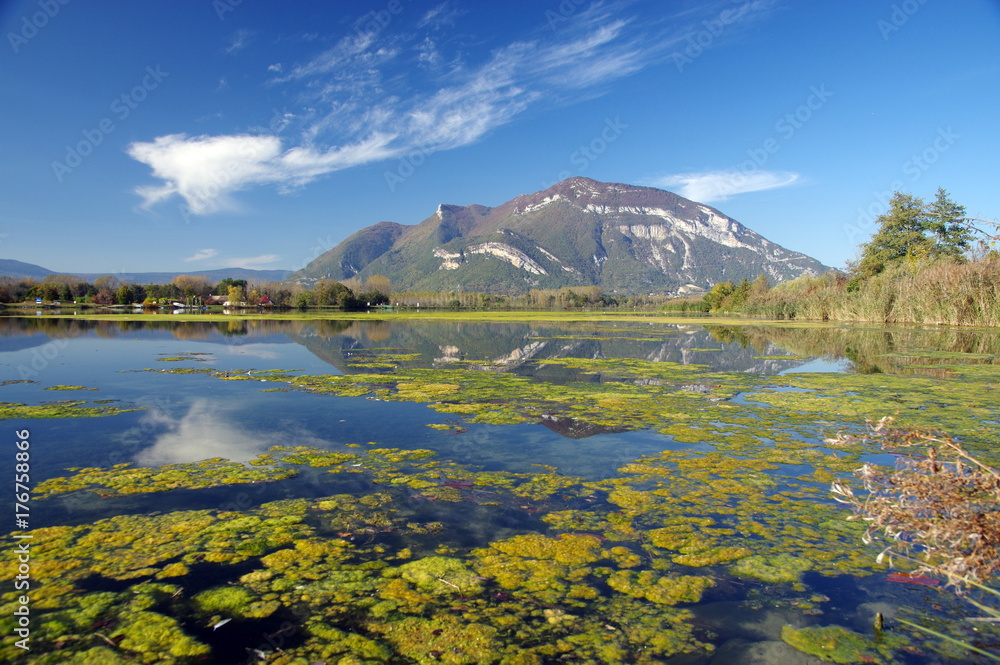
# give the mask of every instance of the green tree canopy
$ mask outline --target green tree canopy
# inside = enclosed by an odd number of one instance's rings
[[[890,202],[890,209],[876,220],[880,226],[870,241],[861,246],[862,254],[855,271],[862,277],[868,277],[882,272],[888,264],[899,260],[949,257],[960,260],[971,243],[972,236],[965,213],[965,208],[952,201],[944,189],[939,188],[934,202],[928,206],[920,197],[896,191]]]
[[[237,306],[246,301],[246,294],[243,286],[233,283],[227,289],[227,294],[228,302],[233,306]]]
[[[121,284],[118,288],[115,295],[115,300],[117,304],[124,305],[131,304],[133,301],[133,294],[128,284]]]
[[[228,290],[231,286],[241,287],[245,290],[247,288],[248,284],[247,280],[243,279],[235,279],[227,277],[217,283],[214,288],[214,295],[228,295],[229,291]]]

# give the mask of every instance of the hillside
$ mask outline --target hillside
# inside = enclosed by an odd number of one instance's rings
[[[142,284],[164,284],[170,282],[179,275],[205,276],[215,283],[226,278],[243,279],[250,281],[282,281],[293,272],[289,270],[263,270],[239,268],[228,268],[211,270],[166,272],[119,273],[78,273],[56,272],[37,265],[10,259],[0,259],[0,277],[19,279],[30,278],[40,282],[50,275],[61,274],[74,276],[90,283],[103,275],[112,275],[121,281]]]
[[[829,269],[814,259],[779,246],[713,208],[655,188],[600,182],[576,176],[535,194],[522,195],[493,208],[480,205],[440,205],[432,215],[415,226],[381,222],[356,233],[288,278],[306,283],[325,277],[338,280],[381,274],[391,278],[395,290],[422,291],[464,290],[497,293],[521,293],[530,289],[598,285],[606,291],[623,293],[668,292],[708,288],[716,282],[767,275],[778,282],[806,273],[817,274]]]

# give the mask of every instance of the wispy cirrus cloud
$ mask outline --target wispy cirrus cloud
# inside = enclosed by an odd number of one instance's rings
[[[645,184],[670,190],[686,198],[699,202],[706,203],[726,200],[731,197],[741,194],[778,188],[791,185],[799,180],[800,175],[794,172],[754,170],[748,172],[732,169],[685,173],[662,176],[646,180]]]
[[[181,260],[185,262],[192,262],[206,260],[214,257],[218,254],[218,250],[214,249],[201,249],[191,256]]]
[[[280,260],[281,256],[273,254],[265,254],[254,257],[232,258],[223,259],[219,262],[222,267],[227,268],[255,268],[263,266],[265,267]]]
[[[417,23],[418,28],[432,27],[433,28],[440,28],[454,25],[456,19],[467,12],[454,7],[451,2],[447,1],[439,4],[427,11]]]
[[[227,54],[232,55],[242,50],[248,46],[254,37],[255,32],[245,29],[240,29],[232,36],[229,45],[224,49]]]
[[[377,33],[355,30],[309,60],[285,67],[271,67],[267,86],[281,88],[299,103],[288,116],[296,120],[280,137],[270,133],[238,133],[219,136],[172,134],[129,145],[127,154],[150,167],[159,183],[136,188],[147,208],[179,195],[193,214],[207,214],[236,207],[232,193],[267,184],[289,192],[335,171],[407,155],[417,151],[426,154],[472,144],[533,109],[567,105],[605,92],[608,84],[668,58],[671,49],[686,37],[687,25],[650,26],[630,15],[629,3],[596,3],[569,16],[557,30],[543,30],[541,25],[526,38],[494,49],[477,63],[466,63],[464,54],[446,58],[439,50],[440,44],[402,24],[402,18]],[[418,25],[433,26],[461,17],[446,1],[416,20]],[[449,63],[448,67],[413,67],[429,60]]]
[[[222,258],[212,262],[213,264],[225,268],[252,268],[269,265],[279,261],[281,257],[275,254],[264,254],[253,257],[240,257]],[[215,249],[201,249],[191,256],[181,260],[185,262],[191,262],[206,261],[210,259],[214,259],[219,256],[219,251]]]

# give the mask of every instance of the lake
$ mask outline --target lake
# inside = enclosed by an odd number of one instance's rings
[[[140,321],[8,316],[0,318],[1,409],[7,430],[7,469],[30,472],[31,500],[23,505],[12,488],[1,497],[12,516],[0,567],[4,661],[30,663],[665,663],[974,662],[964,650],[895,622],[898,617],[995,650],[997,635],[972,630],[976,608],[933,586],[895,582],[875,559],[882,547],[862,544],[863,525],[832,499],[829,486],[867,462],[892,465],[897,458],[864,441],[835,446],[826,439],[866,433],[865,422],[892,415],[901,426],[942,429],[994,464],[1000,424],[1000,335],[994,330],[736,322],[636,316],[586,320],[478,316],[419,320],[389,313],[368,319]],[[15,586],[25,542],[31,552],[24,587]],[[877,612],[885,617],[885,631],[872,627]],[[20,439],[31,455],[16,459]]]

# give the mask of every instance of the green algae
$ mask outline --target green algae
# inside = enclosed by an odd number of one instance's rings
[[[80,385],[57,385],[53,386],[44,387],[43,390],[62,391],[95,391],[99,389],[95,388],[88,388],[84,386]]]
[[[382,400],[425,403],[438,412],[468,417],[470,423],[507,424],[539,421],[545,416],[570,418],[591,424],[629,429],[656,429],[683,443],[705,443],[736,448],[768,445],[773,435],[796,433],[795,441],[827,439],[833,429],[855,429],[858,422],[883,416],[888,404],[915,427],[937,423],[939,414],[971,413],[984,416],[993,412],[990,396],[966,381],[880,375],[790,374],[776,377],[712,371],[704,366],[626,359],[593,359],[565,358],[538,361],[539,365],[600,376],[601,382],[548,383],[527,377],[466,367],[436,369],[397,366],[391,373],[335,375],[242,374],[235,371],[226,376],[215,373],[211,376],[232,380],[255,379],[280,382],[294,389],[344,396],[365,396]],[[949,429],[983,438],[990,432],[979,432],[956,415],[948,415]],[[1000,432],[1000,427],[987,425],[986,429]],[[739,396],[741,404],[730,403]]]
[[[24,403],[0,402],[0,420],[15,419],[83,418],[112,416],[139,410],[138,407],[102,404],[98,406],[88,406],[88,402],[80,400],[68,400],[64,401],[44,403],[39,405],[30,406]]]
[[[614,590],[635,598],[643,598],[651,602],[668,605],[675,605],[679,603],[697,603],[705,590],[715,584],[711,578],[703,576],[662,576],[651,570],[637,572],[631,571],[616,571],[608,576],[607,583]]]
[[[177,367],[179,368],[161,369],[156,369],[150,368],[142,370],[136,370],[134,371],[149,372],[153,372],[165,374],[177,374],[181,375],[190,374],[203,374],[207,375],[212,374],[216,371],[212,368],[202,367]]]
[[[831,451],[821,440],[888,398],[926,419],[958,402],[950,392],[972,392],[946,380],[941,387],[916,386],[939,399],[922,407],[905,395],[905,380],[877,376],[848,381],[808,374],[773,377],[738,376],[701,367],[597,360],[557,360],[547,364],[599,376],[601,384],[570,381],[560,386],[465,368],[443,371],[397,366],[390,373],[326,377],[293,377],[277,372],[212,378],[274,381],[288,389],[424,403],[441,412],[473,416],[481,422],[535,422],[545,414],[564,413],[587,422],[652,429],[699,449],[666,452],[621,465],[619,477],[592,483],[548,469],[532,473],[485,472],[435,461],[431,452],[385,448],[347,453],[295,447],[276,448],[249,465],[255,468],[307,466],[384,485],[386,491],[270,504],[258,510],[188,514],[193,531],[208,530],[204,540],[158,516],[141,529],[179,534],[177,545],[132,536],[138,526],[130,520],[74,532],[55,543],[78,562],[64,571],[44,562],[46,584],[55,591],[40,640],[67,662],[90,656],[94,642],[57,648],[57,635],[85,628],[55,615],[61,603],[82,617],[82,581],[93,575],[132,584],[123,594],[113,594],[100,612],[123,617],[124,605],[139,600],[145,611],[196,615],[202,627],[226,618],[264,617],[282,608],[301,617],[302,643],[281,653],[269,651],[270,662],[385,662],[401,655],[444,663],[449,649],[458,662],[554,662],[565,656],[577,662],[659,662],[655,659],[710,647],[696,640],[691,614],[673,604],[697,603],[709,585],[732,574],[773,585],[798,586],[804,569],[827,575],[865,575],[874,569],[867,553],[857,553],[858,525],[844,522],[825,496],[830,477],[853,469],[871,449],[861,444]],[[460,520],[426,522],[414,517],[406,501],[470,502],[487,490],[492,504],[538,517],[549,533],[517,533],[472,550],[449,533],[463,526]],[[186,592],[179,587],[196,567],[210,563],[226,571],[242,566],[222,587]],[[969,402],[974,413],[989,413],[988,395]],[[138,593],[148,579],[177,583]],[[963,375],[993,369],[986,362],[972,369],[956,363]],[[493,651],[465,650],[462,639],[486,645]],[[150,557],[129,556],[127,547],[152,550]],[[851,406],[824,405],[850,397]],[[862,655],[889,658],[878,651]]]
[[[40,632],[39,641],[67,662],[83,653],[63,637],[87,623],[79,618],[75,628],[56,616],[77,615],[93,593],[80,594],[78,585],[96,576],[133,585],[120,593],[106,594],[88,615],[124,619],[126,612],[191,612],[206,629],[227,619],[254,620],[285,610],[304,617],[301,645],[274,654],[274,662],[385,662],[398,652],[422,662],[546,662],[571,653],[580,663],[653,662],[658,658],[712,648],[694,637],[690,613],[676,606],[697,603],[730,559],[750,550],[772,554],[779,548],[772,535],[803,530],[788,517],[830,520],[832,515],[808,513],[809,500],[786,497],[770,483],[742,483],[739,476],[701,488],[702,497],[686,496],[708,476],[734,465],[748,476],[763,473],[772,462],[726,461],[724,454],[675,452],[637,461],[623,478],[589,483],[546,466],[537,473],[481,472],[439,463],[430,451],[375,448],[348,454],[296,446],[277,446],[249,468],[309,466],[338,473],[361,473],[385,483],[384,491],[272,502],[250,511],[182,511],[154,516],[124,516],[87,525],[34,531],[39,549],[38,578],[52,594],[37,611],[52,614],[51,632]],[[520,533],[471,551],[447,546],[447,525],[413,521],[401,514],[402,489],[430,482],[422,491],[448,488],[465,497],[476,488],[489,489],[496,502],[530,507],[550,503],[541,517],[562,534]],[[245,566],[223,585],[188,593],[180,586],[195,566]],[[439,554],[417,557],[407,545],[429,534],[440,540]],[[811,547],[824,546],[836,553],[840,538],[855,538],[855,534],[817,532]],[[672,572],[670,556],[691,570],[714,570],[710,575]],[[759,515],[766,500],[783,508],[770,519]],[[157,631],[167,634],[178,627],[145,617]],[[403,537],[396,546],[375,539],[382,532]],[[198,640],[176,636],[178,643],[200,651]],[[566,503],[589,500],[589,510],[571,510]],[[145,647],[133,639],[128,654],[141,656]],[[679,484],[678,465],[694,478]],[[613,537],[630,545],[608,543]]]
[[[803,573],[813,568],[815,564],[804,558],[782,553],[771,556],[761,555],[755,555],[742,558],[730,568],[736,576],[753,578],[770,583],[791,583],[800,581]]]
[[[901,635],[884,635],[878,640],[873,640],[841,626],[812,626],[799,629],[787,625],[782,628],[781,639],[798,650],[826,661],[843,664],[860,663],[893,663],[892,651],[906,645],[909,641]]]
[[[442,615],[429,618],[408,617],[397,621],[369,623],[368,628],[374,632],[381,635],[401,653],[421,664],[442,663],[454,665],[486,664],[496,662],[500,645],[497,639],[497,630],[491,626],[463,621],[453,616]]]
[[[227,461],[221,458],[214,458],[195,463],[168,465],[155,468],[135,468],[125,462],[106,469],[98,468],[78,469],[73,476],[49,479],[38,484],[36,491],[38,498],[79,491],[89,490],[105,497],[144,493],[162,492],[177,489],[197,489],[233,484],[270,482],[294,476],[295,470],[276,468],[249,468],[241,464]]]
[[[124,651],[139,654],[140,662],[157,663],[163,662],[164,656],[175,659],[185,659],[204,655],[210,652],[210,648],[185,634],[176,620],[170,617],[150,611],[127,612],[118,615],[121,622],[117,632],[123,636],[117,646]]]

